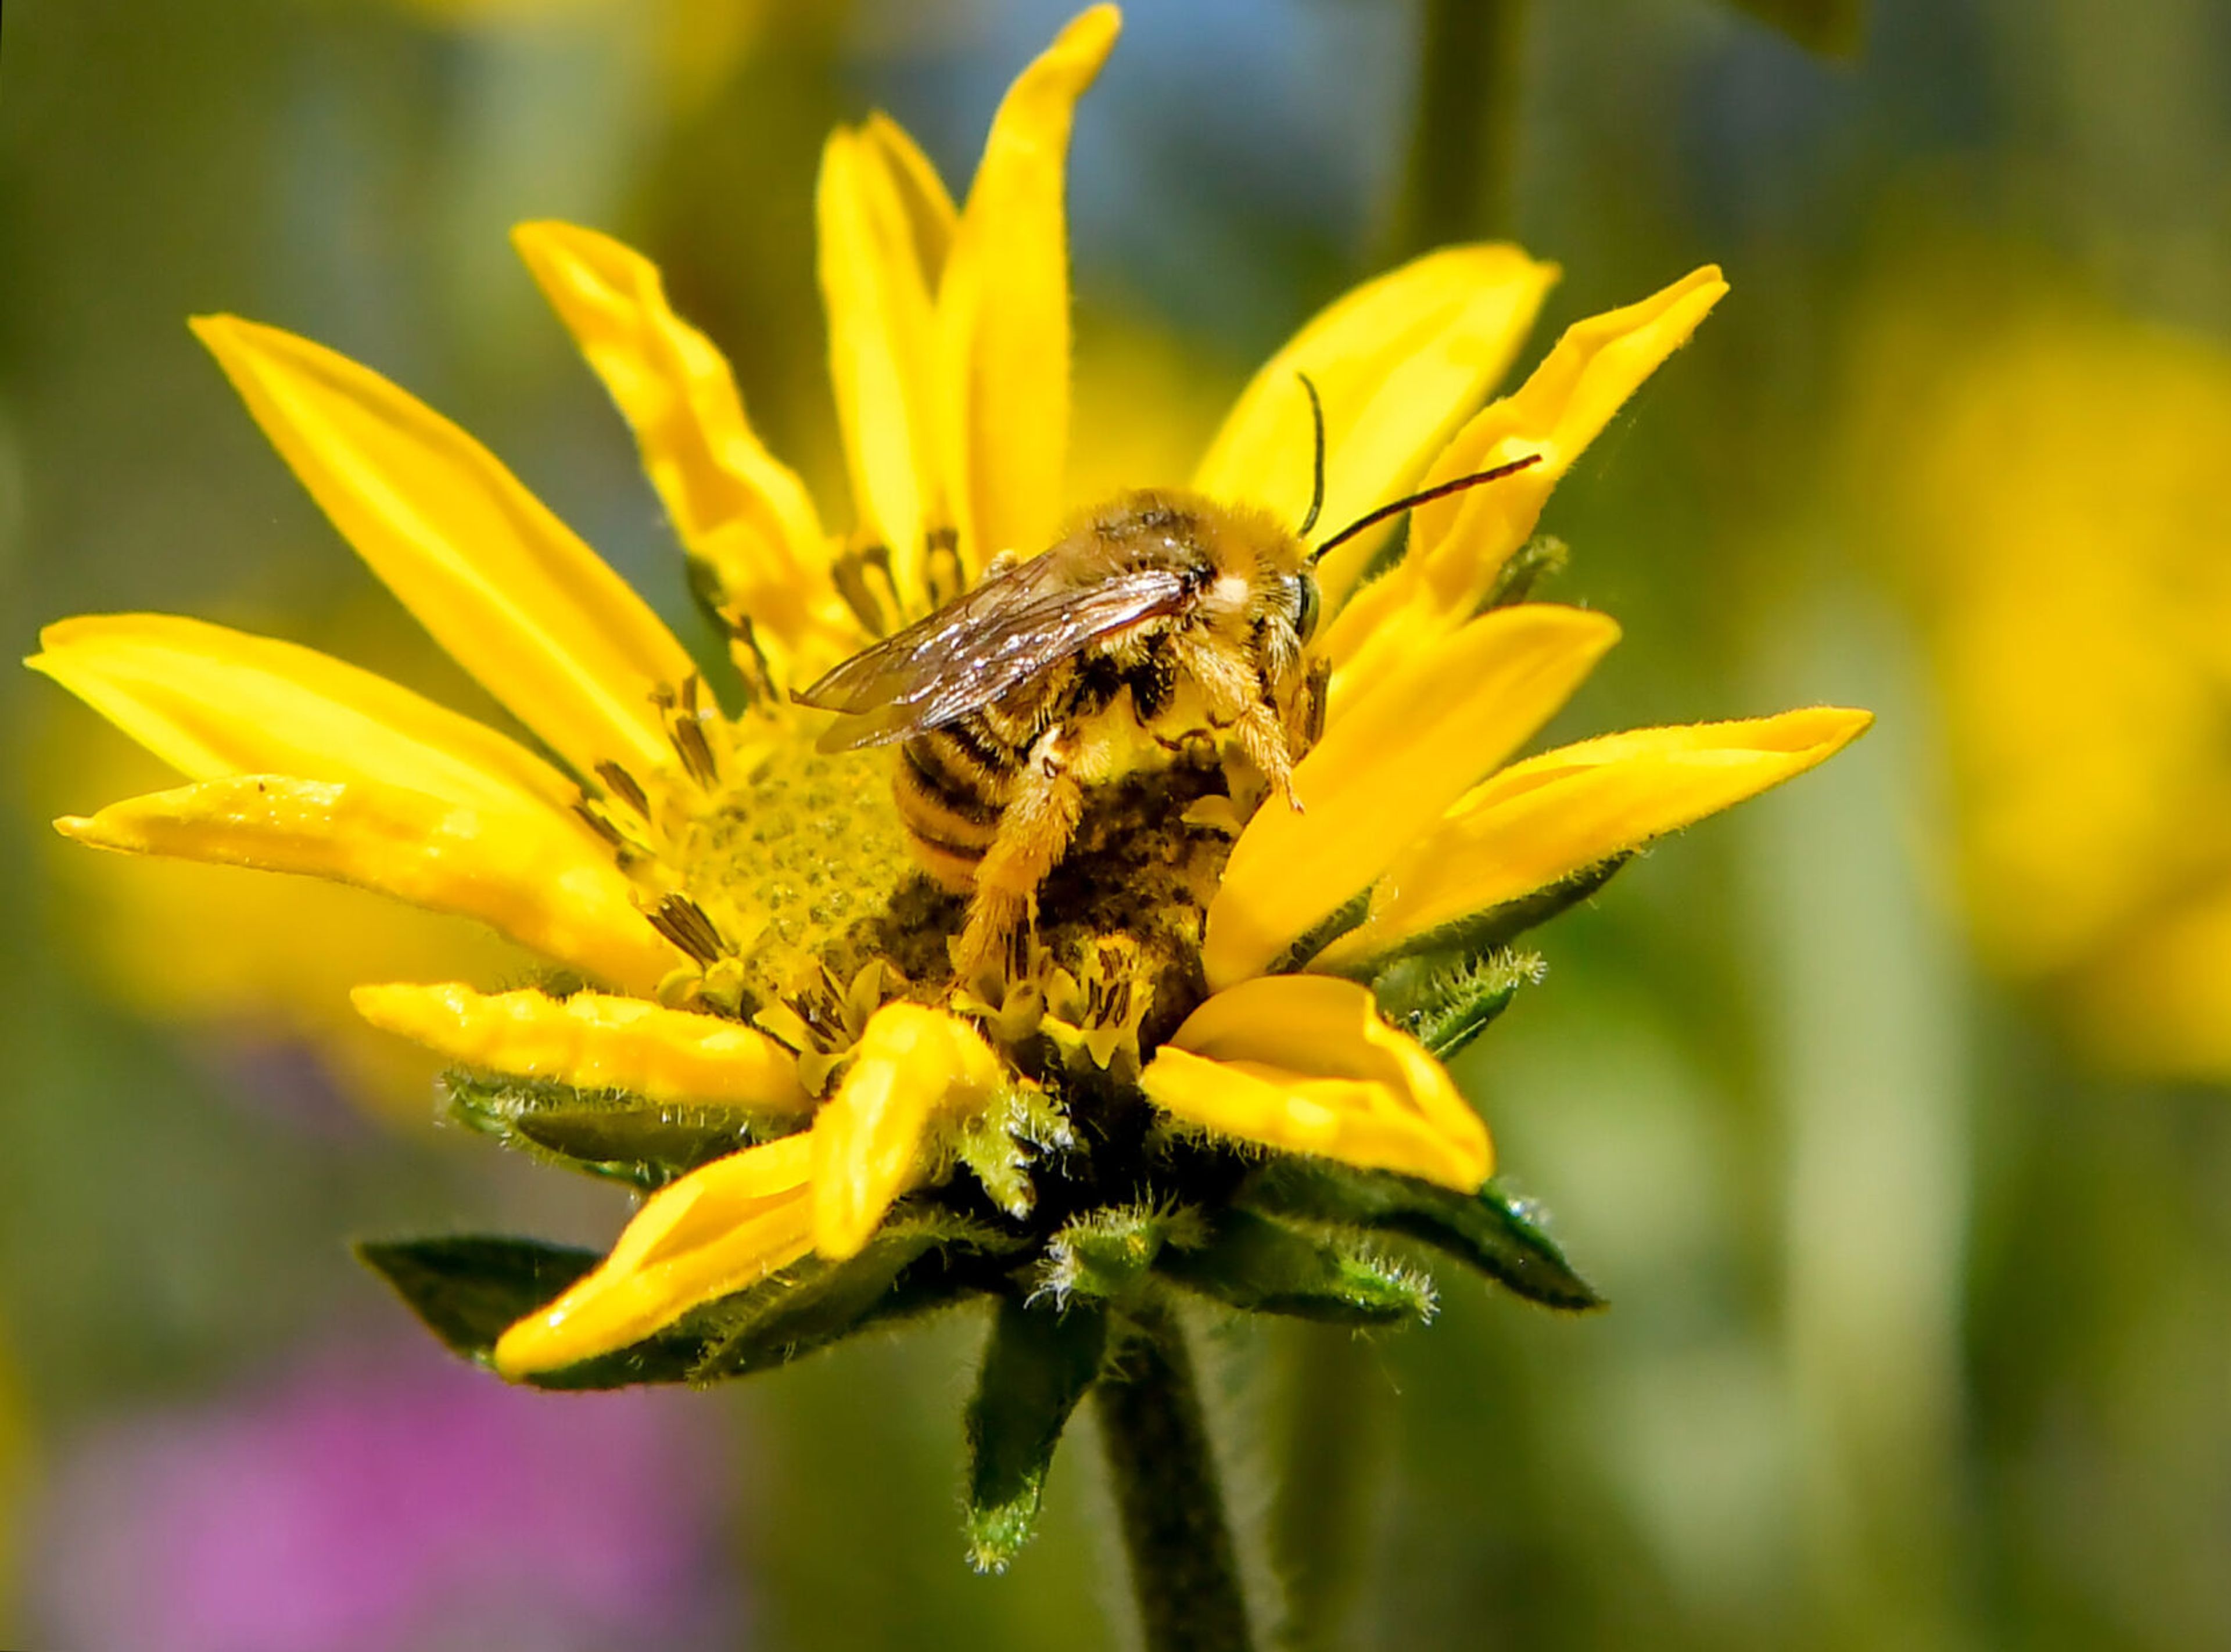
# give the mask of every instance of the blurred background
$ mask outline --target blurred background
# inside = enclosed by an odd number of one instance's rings
[[[1545,524],[1575,548],[1556,597],[1610,610],[1627,631],[1559,732],[1857,703],[1880,713],[1871,738],[1817,775],[1663,846],[1542,939],[1552,973],[1462,1064],[1514,1185],[1541,1198],[1613,1311],[1561,1321],[1451,1275],[1434,1327],[1381,1339],[1206,1326],[1236,1510],[1259,1569],[1300,1571],[1298,1648],[2197,1648],[2231,1645],[2231,7],[2221,0],[1130,0],[1125,40],[1078,120],[1071,184],[1079,334],[1076,491],[1176,478],[1253,362],[1348,284],[1431,243],[1509,235],[1567,269],[1540,335],[1717,260],[1735,293],[1560,489]],[[16,673],[0,701],[0,1643],[87,1651],[1117,1646],[1123,1589],[1089,1428],[1057,1459],[1045,1530],[1003,1580],[961,1565],[958,1418],[980,1327],[958,1320],[715,1392],[540,1397],[449,1365],[346,1252],[351,1236],[462,1228],[604,1242],[623,1205],[436,1124],[430,1067],[349,1019],[352,981],[501,977],[515,962],[470,931],[324,887],[73,852],[45,824],[158,781],[155,765],[49,684]],[[182,323],[226,308],[305,332],[383,369],[479,434],[682,626],[694,625],[674,550],[623,432],[507,246],[512,221],[561,215],[620,234],[662,262],[680,307],[729,351],[762,430],[839,497],[810,240],[812,177],[827,127],[883,106],[963,185],[1001,87],[1072,10],[1067,0],[13,0],[0,36],[0,631],[21,655],[43,622],[84,610],[176,610],[316,643],[475,713],[493,708],[378,590],[261,440]]]

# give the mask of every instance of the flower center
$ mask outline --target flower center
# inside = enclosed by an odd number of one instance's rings
[[[860,989],[875,1000],[895,995],[941,1003],[958,991],[947,945],[967,920],[967,898],[941,888],[917,863],[895,801],[890,754],[878,752],[821,754],[799,738],[785,739],[720,791],[659,856],[718,938],[727,961],[707,972],[708,989],[721,972],[740,987],[738,1010],[747,1018],[768,1005],[844,999],[870,965],[884,965],[882,982]],[[1161,1041],[1206,994],[1200,958],[1206,908],[1230,849],[1231,810],[1223,770],[1211,753],[1193,752],[1094,793],[1064,858],[1039,889],[1037,938],[1028,980],[1012,981],[1066,1019],[1133,1029],[1148,1049]],[[1036,1029],[1035,1012],[987,1030],[1020,1041]]]

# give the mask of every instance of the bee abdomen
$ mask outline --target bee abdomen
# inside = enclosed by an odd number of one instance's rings
[[[1021,758],[1003,745],[973,716],[909,739],[901,747],[895,791],[900,820],[925,867],[947,887],[966,891],[972,884],[976,867],[996,838],[1003,810]]]

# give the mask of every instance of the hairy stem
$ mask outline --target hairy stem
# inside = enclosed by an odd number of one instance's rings
[[[1284,1607],[1275,1642],[1289,1652],[1322,1652],[1345,1643],[1344,1629],[1360,1592],[1387,1444],[1386,1379],[1378,1369],[1374,1348],[1345,1326],[1296,1323],[1284,1330],[1278,1479],[1268,1525],[1271,1562],[1284,1587]]]
[[[1245,1599],[1190,1358],[1180,1327],[1165,1308],[1141,1308],[1129,1314],[1131,1331],[1111,1371],[1096,1387],[1096,1405],[1148,1652],[1247,1652],[1251,1643]]]

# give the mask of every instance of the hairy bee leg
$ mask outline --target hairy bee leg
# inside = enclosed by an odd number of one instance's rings
[[[1055,733],[1039,741],[1002,815],[995,839],[976,868],[973,894],[956,959],[960,979],[971,982],[996,966],[1011,965],[1025,945],[1035,918],[1037,890],[1066,849],[1083,810],[1084,788]]]
[[[1295,792],[1292,782],[1294,762],[1284,723],[1273,709],[1259,701],[1250,704],[1232,723],[1232,732],[1243,751],[1276,791],[1283,795],[1295,812],[1303,812],[1303,803]]]

